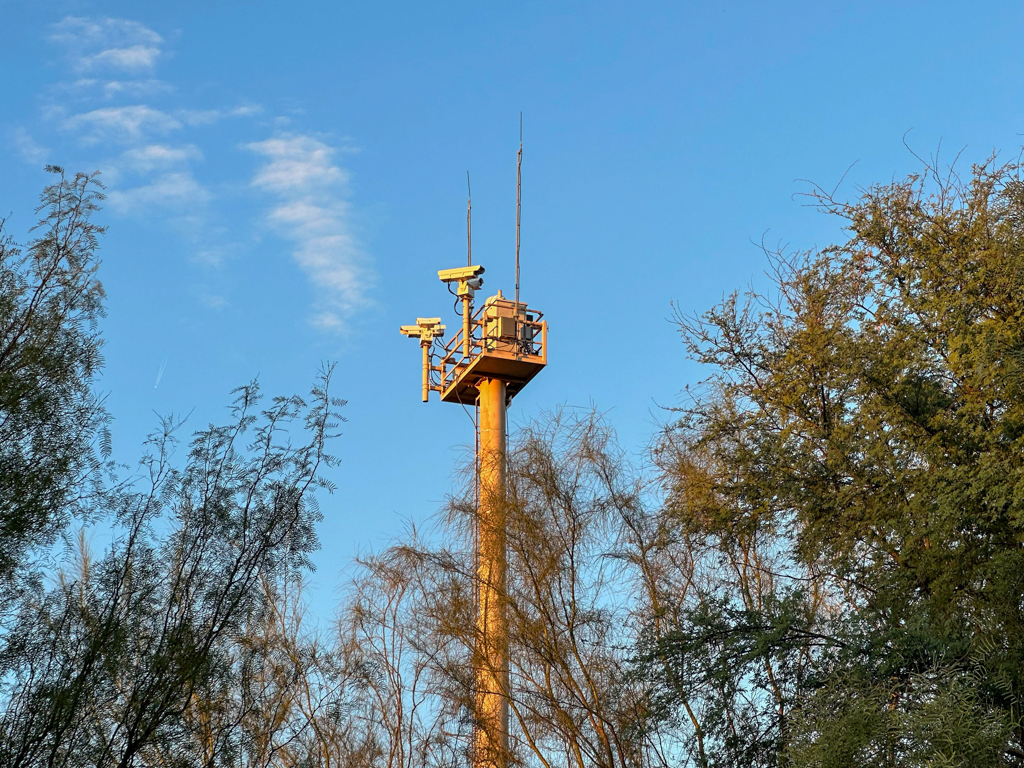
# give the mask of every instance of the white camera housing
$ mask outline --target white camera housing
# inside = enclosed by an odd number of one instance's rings
[[[484,266],[474,265],[464,267],[442,270],[438,270],[438,276],[441,281],[446,282],[457,282],[468,281],[473,279],[484,273]]]
[[[440,323],[442,318],[417,318],[417,325],[400,325],[400,333],[405,336],[410,338],[425,339],[432,339],[441,338],[445,335],[446,327]]]

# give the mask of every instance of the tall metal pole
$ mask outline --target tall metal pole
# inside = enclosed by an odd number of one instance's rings
[[[474,666],[476,708],[478,720],[474,728],[473,768],[505,768],[508,764],[508,705],[506,697],[509,687],[508,628],[505,603],[506,587],[506,382],[492,378],[478,382],[480,415],[479,438],[479,472],[480,502],[477,541],[477,633]]]

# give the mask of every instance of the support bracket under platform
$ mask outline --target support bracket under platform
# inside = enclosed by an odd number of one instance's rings
[[[495,350],[481,353],[472,358],[468,366],[460,365],[452,382],[440,392],[442,401],[466,404],[474,404],[478,394],[477,385],[480,380],[495,378],[506,382],[507,397],[510,401],[546,364],[546,356],[517,354]]]

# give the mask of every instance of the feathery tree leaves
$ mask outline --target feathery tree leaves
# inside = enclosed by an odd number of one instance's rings
[[[193,439],[185,468],[174,469],[170,460],[174,440],[170,424],[151,441],[153,450],[142,463],[148,473],[145,489],[130,489],[111,495],[119,533],[105,556],[95,562],[83,551],[77,572],[63,572],[58,587],[24,602],[20,623],[12,630],[3,676],[6,709],[0,717],[0,764],[15,766],[233,765],[246,748],[240,727],[203,730],[201,713],[237,722],[250,715],[235,694],[246,678],[236,659],[238,646],[260,627],[269,608],[264,583],[281,583],[305,566],[317,542],[314,527],[320,514],[309,500],[310,491],[328,486],[319,473],[335,461],[325,450],[338,401],[329,394],[329,371],[325,371],[308,407],[300,398],[278,398],[260,412],[258,388],[252,384],[238,390],[231,424],[200,431]],[[307,430],[308,442],[293,446],[287,429],[296,420]]]
[[[43,216],[34,229],[39,235],[22,248],[4,230],[4,222],[0,220],[0,610],[13,593],[13,580],[31,547],[49,544],[90,494],[99,464],[93,442],[100,441],[100,456],[110,443],[103,429],[106,416],[91,386],[101,364],[98,322],[103,313],[103,288],[96,278],[98,237],[105,229],[90,221],[104,195],[97,175],[77,174],[70,180],[59,167],[46,168],[60,177],[44,191],[38,211]]]
[[[256,383],[237,389],[230,423],[196,432],[181,469],[172,460],[179,425],[167,419],[150,441],[137,477],[117,484],[101,463],[110,450],[105,414],[91,387],[101,361],[97,321],[102,314],[103,290],[96,279],[99,226],[90,222],[103,196],[96,175],[66,178],[60,168],[51,168],[61,179],[43,192],[41,235],[22,250],[6,235],[0,243],[0,606],[5,610],[0,643],[0,765],[15,767],[233,766],[268,762],[251,725],[276,705],[259,688],[281,665],[283,637],[302,647],[306,639],[273,631],[282,607],[274,603],[310,564],[309,555],[317,546],[315,491],[334,489],[322,472],[337,462],[327,451],[344,403],[330,392],[332,367],[323,368],[309,398],[277,398],[263,408]],[[65,534],[75,514],[84,523],[99,523],[114,534],[111,546],[95,558],[82,532],[76,560],[55,568],[43,547]],[[260,638],[280,639],[269,650]]]
[[[869,189],[856,202],[842,203],[819,191],[812,196],[817,206],[847,222],[849,242],[794,257],[772,254],[774,293],[732,297],[702,316],[677,318],[689,353],[713,371],[662,446],[661,460],[670,486],[669,511],[685,535],[714,551],[727,566],[706,584],[705,595],[644,649],[668,700],[700,700],[712,744],[697,756],[699,764],[846,766],[1024,765],[1021,707],[1024,684],[1024,189],[1018,165],[975,166],[968,181],[930,168],[923,175]]]
[[[600,419],[557,416],[522,429],[508,453],[507,519],[511,766],[652,766],[1024,766],[1024,186],[1018,166],[987,163],[963,180],[930,167],[922,175],[867,190],[852,204],[815,191],[813,202],[848,226],[847,242],[795,256],[769,253],[773,292],[732,296],[700,317],[677,317],[687,351],[712,372],[655,447],[653,468],[635,469]],[[331,643],[303,628],[297,586],[316,542],[314,490],[332,490],[320,471],[335,461],[325,451],[338,414],[326,369],[309,399],[281,398],[260,409],[256,385],[238,389],[231,424],[198,432],[180,469],[171,460],[176,425],[166,421],[143,462],[145,480],[114,487],[98,484],[105,415],[90,390],[98,358],[102,291],[95,279],[95,178],[63,178],[44,195],[43,235],[23,251],[3,239],[0,284],[0,439],[0,505],[0,569],[7,609],[0,653],[0,764],[15,766],[363,766],[370,768],[459,765],[468,760],[475,713],[470,665],[475,645],[472,491],[449,510],[442,542],[413,534],[380,554],[361,558]],[[15,576],[34,543],[51,541],[79,510],[112,521],[115,543],[97,559],[83,546],[52,588]],[[23,474],[41,456],[43,472]]]

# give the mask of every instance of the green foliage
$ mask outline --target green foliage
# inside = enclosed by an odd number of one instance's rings
[[[170,464],[171,424],[151,441],[155,451],[142,462],[148,476],[145,487],[111,495],[121,532],[106,555],[96,562],[83,549],[76,573],[63,573],[58,588],[25,601],[2,664],[6,709],[0,717],[0,763],[9,766],[130,766],[138,760],[184,766],[203,765],[204,751],[217,758],[212,764],[231,765],[243,749],[239,705],[233,694],[244,682],[245,673],[234,661],[237,644],[258,627],[267,607],[264,583],[276,583],[305,565],[317,542],[313,526],[320,516],[307,497],[311,489],[328,486],[318,472],[334,461],[324,450],[337,400],[328,394],[329,376],[325,373],[309,407],[299,398],[279,398],[260,414],[255,384],[239,389],[231,424],[196,434],[185,469],[176,471]],[[196,704],[227,722],[222,729],[205,735],[219,743],[205,749]],[[299,447],[289,443],[287,428],[296,419],[304,421],[311,439]],[[157,535],[168,523],[170,534]]]
[[[77,174],[69,181],[61,168],[47,168],[61,178],[44,191],[37,213],[44,214],[35,229],[41,234],[22,249],[0,227],[0,585],[0,603],[11,594],[12,580],[32,545],[46,545],[65,526],[89,491],[99,463],[92,443],[99,438],[102,449],[110,444],[103,430],[105,415],[91,385],[101,363],[97,322],[102,314],[103,289],[95,276],[97,239],[104,229],[89,220],[103,196],[97,175]]]
[[[182,468],[173,461],[178,425],[168,418],[151,439],[136,476],[118,484],[102,463],[110,451],[105,414],[91,387],[101,362],[98,326],[104,293],[95,276],[97,237],[104,230],[90,221],[102,196],[97,178],[80,174],[68,181],[59,167],[60,180],[43,192],[41,235],[22,251],[6,236],[0,243],[0,617],[0,765],[21,768],[165,766],[177,768],[267,764],[272,758],[252,724],[269,722],[280,732],[281,678],[294,678],[307,666],[305,637],[274,628],[284,610],[276,603],[310,564],[309,555],[318,545],[314,524],[321,518],[313,492],[334,490],[321,472],[337,462],[327,451],[344,403],[330,392],[331,366],[323,370],[308,398],[277,398],[263,408],[256,383],[237,389],[230,422],[195,433]],[[84,527],[72,556],[56,563],[45,547],[67,531],[74,516],[83,524],[98,523],[113,534],[113,544],[97,558],[89,551]]]
[[[701,317],[678,317],[689,353],[714,370],[661,448],[670,493],[669,511],[683,534],[731,559],[745,558],[765,580],[712,578],[698,607],[685,611],[648,660],[660,658],[666,670],[712,631],[738,640],[701,647],[706,666],[736,688],[758,690],[745,723],[774,714],[775,728],[748,734],[733,726],[731,736],[762,756],[751,765],[1007,765],[1024,761],[1020,706],[1024,685],[1024,195],[1018,166],[976,166],[967,181],[933,171],[869,190],[851,204],[819,192],[812,197],[823,210],[846,220],[848,242],[792,258],[770,253],[774,292],[732,297]],[[802,594],[805,636],[791,649],[764,640],[793,630],[786,615],[750,622],[749,610],[783,603]],[[707,672],[679,683],[662,674],[674,696],[716,702],[701,687],[710,679]],[[781,649],[802,658],[801,665],[785,667]],[[761,672],[730,660],[735,656],[760,665]],[[732,749],[722,735],[711,752]]]
[[[598,418],[552,419],[525,430],[508,454],[507,544],[512,760],[516,765],[890,767],[1024,766],[1024,184],[1017,166],[988,163],[963,180],[934,171],[867,190],[851,204],[816,191],[815,204],[847,224],[847,242],[795,256],[770,254],[772,292],[731,296],[701,317],[677,317],[687,350],[712,372],[655,448],[655,478],[633,468]],[[468,662],[478,646],[472,544],[479,522],[474,504],[453,505],[443,547],[416,537],[362,562],[332,648],[302,630],[296,583],[316,542],[314,489],[332,490],[321,476],[337,414],[326,369],[309,399],[279,398],[261,410],[256,385],[240,388],[229,425],[199,431],[180,470],[171,459],[176,425],[166,421],[133,483],[102,485],[105,416],[90,387],[99,363],[102,290],[95,278],[97,227],[89,222],[101,196],[94,177],[62,177],[43,196],[42,235],[22,250],[6,237],[0,246],[0,765],[20,766],[452,765],[467,758],[474,713]],[[51,589],[30,578],[33,543],[50,544],[76,514],[109,522],[116,534],[111,549],[95,558],[83,541]]]
[[[699,765],[716,766],[773,764],[776,755],[785,748],[790,731],[789,710],[808,690],[807,650],[820,646],[825,638],[813,624],[804,595],[798,592],[786,595],[767,595],[760,609],[750,609],[725,599],[710,597],[678,615],[674,628],[662,635],[646,638],[642,644],[645,667],[657,669],[656,677],[664,683],[653,690],[649,716],[656,719],[671,719],[681,697],[700,701],[699,718],[702,740],[716,746],[701,756],[696,743],[691,743],[690,757]]]
[[[838,768],[899,765],[926,768],[985,768],[1005,765],[1004,752],[1008,741],[1014,737],[1007,714],[989,707],[979,696],[977,679],[955,670],[937,669],[914,677],[911,686],[873,683],[862,675],[837,674],[805,701],[804,706],[795,716],[794,740],[789,746],[789,757],[793,764]]]

